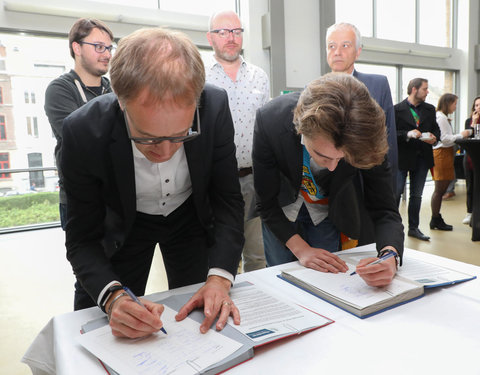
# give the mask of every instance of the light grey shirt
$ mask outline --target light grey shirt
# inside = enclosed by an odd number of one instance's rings
[[[226,74],[221,64],[212,56],[210,61],[205,64],[206,72],[206,81],[210,83],[226,90],[229,100],[229,104],[235,131],[234,141],[236,146],[236,156],[238,164],[238,168],[246,168],[252,166],[252,157],[253,133],[256,110],[264,105],[270,99],[269,84],[269,79],[265,72],[260,68],[252,64],[246,63],[240,55],[241,63],[235,82],[230,77]]]

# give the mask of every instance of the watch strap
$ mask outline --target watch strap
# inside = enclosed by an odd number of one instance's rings
[[[393,253],[394,255],[397,271],[398,269],[400,264],[400,260],[399,256],[397,252],[391,249],[383,249],[385,250],[381,250],[378,254],[378,258],[380,258],[388,254]]]
[[[123,290],[123,286],[119,284],[115,284],[108,288],[106,293],[105,293],[100,305],[100,307],[104,313],[106,313],[105,308],[106,303],[113,293],[119,290]]]

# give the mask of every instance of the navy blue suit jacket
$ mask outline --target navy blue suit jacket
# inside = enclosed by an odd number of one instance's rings
[[[388,156],[388,160],[390,163],[394,180],[396,181],[398,166],[398,153],[397,134],[395,120],[395,113],[389,84],[386,76],[382,75],[361,73],[355,70],[354,69],[353,76],[366,85],[370,94],[377,102],[385,112],[388,135],[387,139],[389,147]]]

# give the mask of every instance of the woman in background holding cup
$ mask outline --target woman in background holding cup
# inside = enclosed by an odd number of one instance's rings
[[[457,101],[458,97],[450,92],[442,95],[439,99],[437,107],[436,118],[440,131],[440,140],[433,148],[434,159],[433,176],[435,183],[435,189],[431,198],[431,205],[432,217],[430,223],[430,228],[447,231],[451,231],[454,227],[445,223],[440,213],[443,195],[446,191],[451,181],[455,178],[454,171],[454,150],[455,140],[469,137],[472,133],[472,129],[467,129],[458,134],[453,134],[453,130],[451,124],[451,120],[448,116],[456,110]]]
[[[473,168],[473,164],[471,159],[467,153],[465,152],[463,163],[465,173],[466,187],[466,198],[467,214],[461,223],[469,225],[471,220],[473,205],[474,172]],[[480,133],[477,128],[480,128],[480,96],[477,96],[474,100],[471,111],[471,115],[465,122],[465,129],[472,130],[473,134],[476,138],[480,137]]]

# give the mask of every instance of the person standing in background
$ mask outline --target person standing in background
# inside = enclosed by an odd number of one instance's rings
[[[262,238],[260,217],[255,215],[255,192],[253,184],[252,163],[252,155],[253,132],[256,110],[264,105],[270,98],[268,77],[262,69],[245,61],[240,54],[242,49],[244,30],[237,14],[232,11],[221,11],[212,15],[209,22],[209,30],[207,38],[214,51],[214,55],[210,62],[206,64],[206,81],[226,90],[228,94],[230,109],[235,129],[235,142],[237,149],[236,154],[239,171],[239,177],[242,193],[245,203],[245,243],[242,255],[243,270],[247,272],[265,267],[265,258]]]
[[[469,225],[471,221],[471,218],[473,210],[473,199],[474,179],[474,175],[473,164],[471,159],[467,152],[465,152],[463,163],[465,173],[466,187],[466,198],[467,214],[461,223]],[[472,129],[472,137],[475,131],[475,125],[480,123],[480,96],[477,96],[474,100],[472,107],[470,116],[465,122],[465,129]]]
[[[55,149],[56,166],[58,171],[60,192],[59,197],[59,205],[61,226],[65,230],[67,210],[66,205],[66,196],[63,186],[63,176],[60,167],[61,147],[63,120],[74,111],[97,96],[111,92],[110,82],[104,75],[108,72],[110,59],[114,48],[112,31],[101,20],[82,18],[75,22],[69,33],[69,43],[70,53],[75,62],[73,69],[52,81],[47,88],[45,94],[45,103],[44,108],[57,142]]]
[[[389,146],[388,154],[388,159],[392,172],[393,186],[396,187],[396,178],[398,166],[397,133],[396,135],[395,116],[390,87],[386,76],[375,74],[362,73],[357,71],[354,64],[360,55],[362,49],[361,44],[361,34],[357,27],[352,24],[346,23],[337,23],[328,28],[326,34],[327,56],[327,61],[333,72],[340,72],[352,75],[367,86],[370,94],[384,110],[386,116],[387,138]]]
[[[441,96],[438,102],[436,116],[437,123],[440,130],[440,141],[433,147],[434,163],[433,171],[432,175],[435,182],[435,189],[431,198],[431,207],[432,215],[430,223],[430,229],[437,229],[445,231],[451,231],[454,227],[445,223],[440,213],[442,198],[449,185],[455,179],[454,168],[454,149],[455,141],[470,136],[472,132],[471,130],[464,130],[458,134],[453,134],[452,127],[448,115],[452,114],[456,109],[458,97],[450,93],[446,93]]]
[[[409,226],[408,235],[427,242],[431,238],[423,234],[419,229],[420,213],[423,190],[429,169],[434,166],[432,147],[440,136],[440,132],[436,121],[435,106],[425,102],[428,92],[428,80],[421,78],[414,78],[409,83],[407,89],[408,98],[394,106],[397,131],[399,165],[397,191],[397,204],[399,204],[401,195],[404,190],[407,174],[410,176],[410,193],[408,207],[408,218]]]

